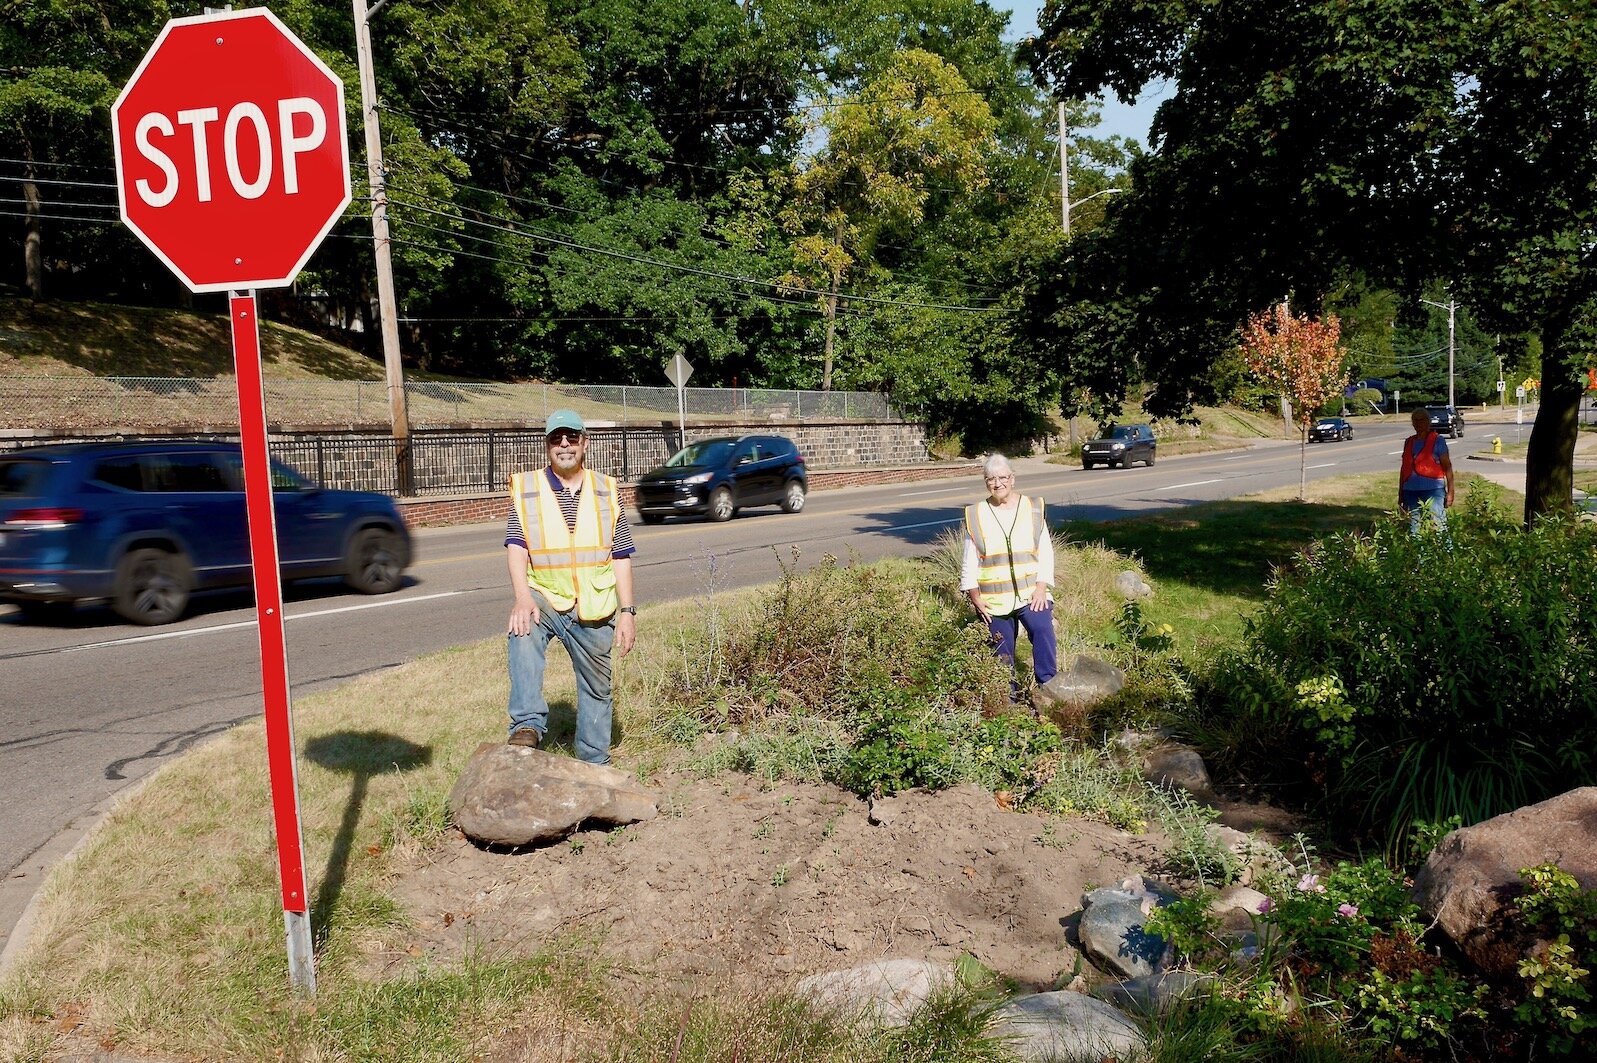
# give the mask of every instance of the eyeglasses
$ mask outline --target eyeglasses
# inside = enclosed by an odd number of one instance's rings
[[[986,484],[999,485],[1013,482],[1014,477],[1011,475],[1005,475],[1001,476],[985,477]]]
[[[549,446],[574,445],[581,442],[584,434],[580,431],[562,429],[558,429],[547,436],[546,441]]]

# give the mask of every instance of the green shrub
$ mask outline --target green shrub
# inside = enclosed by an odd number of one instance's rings
[[[1338,827],[1380,833],[1397,849],[1417,822],[1474,822],[1597,778],[1590,752],[1597,744],[1597,622],[1597,526],[1544,521],[1528,532],[1473,491],[1451,517],[1449,533],[1411,537],[1397,519],[1383,522],[1367,534],[1334,535],[1309,549],[1273,583],[1268,603],[1249,623],[1241,647],[1219,658],[1200,680],[1194,730],[1215,758],[1311,800],[1323,794],[1323,812]]]
[[[1544,1037],[1549,1053],[1591,1058],[1597,1051],[1597,1008],[1593,1008],[1590,975],[1597,953],[1597,891],[1583,891],[1575,878],[1555,865],[1547,864],[1519,871],[1527,889],[1517,905],[1527,927],[1551,936],[1518,965],[1518,973],[1524,981],[1524,996],[1513,1012],[1516,1021]]]

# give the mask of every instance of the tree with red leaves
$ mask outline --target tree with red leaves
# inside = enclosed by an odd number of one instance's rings
[[[1242,329],[1242,353],[1249,370],[1290,400],[1300,436],[1300,500],[1306,500],[1306,449],[1308,429],[1320,408],[1332,397],[1341,393],[1347,382],[1346,351],[1340,344],[1340,320],[1333,314],[1320,321],[1292,315],[1285,301],[1270,311],[1252,315]]]

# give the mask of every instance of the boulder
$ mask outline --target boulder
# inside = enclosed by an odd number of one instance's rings
[[[1220,920],[1222,930],[1233,937],[1254,933],[1264,921],[1262,917],[1269,899],[1266,895],[1246,885],[1235,883],[1219,891],[1210,902],[1209,912]]]
[[[451,793],[449,803],[454,822],[468,838],[480,844],[522,846],[560,839],[585,822],[617,826],[654,818],[657,813],[656,799],[625,772],[606,766],[595,765],[530,747],[512,746],[502,742],[484,742],[473,753]]]
[[[1140,1058],[1148,1045],[1134,1021],[1109,1004],[1075,992],[1061,991],[1016,998],[994,1012],[990,1031],[1007,1042],[1007,1047],[1023,1060],[1062,1063],[1098,1063],[1107,1058],[1123,1060]]]
[[[1169,947],[1162,937],[1146,930],[1146,917],[1155,907],[1169,902],[1174,896],[1147,879],[1131,878],[1118,887],[1094,890],[1086,895],[1077,933],[1087,956],[1118,977],[1134,979],[1158,973],[1168,958]]]
[[[1204,799],[1212,796],[1212,784],[1203,758],[1194,749],[1175,743],[1165,743],[1146,752],[1143,758],[1143,778],[1147,781],[1166,788],[1183,790],[1197,798]]]
[[[1041,705],[1058,705],[1076,709],[1089,707],[1120,691],[1124,687],[1125,676],[1122,670],[1095,658],[1080,654],[1069,669],[1061,672],[1035,689],[1035,697]]]
[[[1493,974],[1512,974],[1522,955],[1536,944],[1504,911],[1523,890],[1518,870],[1552,862],[1571,875],[1587,890],[1597,889],[1597,787],[1583,787],[1448,834],[1430,855],[1416,879],[1415,894],[1422,909],[1482,971]]]
[[[1203,991],[1214,981],[1213,976],[1187,971],[1176,970],[1164,972],[1139,978],[1102,984],[1093,990],[1093,996],[1124,1012],[1130,1012],[1150,1016],[1160,1014]]]
[[[813,975],[799,982],[796,992],[815,1006],[867,1018],[886,1026],[903,1026],[933,994],[952,985],[955,978],[948,965],[913,959],[883,959],[844,970]]]
[[[1152,588],[1135,570],[1123,570],[1116,577],[1115,583],[1117,591],[1127,600],[1133,600],[1150,597],[1154,594]]]

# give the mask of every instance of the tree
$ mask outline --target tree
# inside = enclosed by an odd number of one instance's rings
[[[1340,320],[1332,314],[1323,321],[1292,315],[1284,300],[1271,311],[1252,315],[1242,331],[1242,350],[1248,369],[1290,401],[1300,436],[1300,500],[1306,500],[1306,449],[1309,427],[1330,398],[1341,394],[1347,379],[1345,367],[1346,351],[1340,343]]]
[[[1443,280],[1492,332],[1540,336],[1545,390],[1528,454],[1526,519],[1569,508],[1580,372],[1597,335],[1597,153],[1597,27],[1584,0],[1247,0],[1195,5],[1183,0],[1055,0],[1028,57],[1037,75],[1066,97],[1110,89],[1126,100],[1160,77],[1176,83],[1154,123],[1155,151],[1133,164],[1135,194],[1117,204],[1112,234],[1077,253],[1061,292],[1044,292],[1033,322],[1097,299],[1130,310],[1114,338],[1161,371],[1156,404],[1177,411],[1190,402],[1241,318],[1274,302],[1282,291],[1326,293],[1351,271],[1362,271],[1376,284],[1409,291]]]

